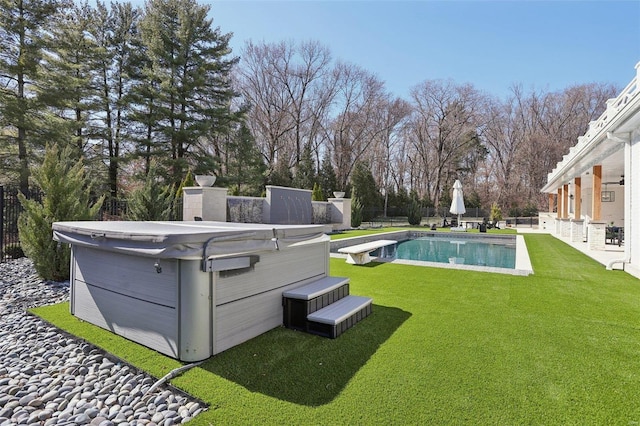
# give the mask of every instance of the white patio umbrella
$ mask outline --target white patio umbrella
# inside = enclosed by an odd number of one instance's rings
[[[458,226],[460,226],[461,215],[465,213],[466,211],[464,204],[462,185],[460,181],[456,180],[453,186],[453,190],[452,203],[450,209],[450,213],[458,215]]]

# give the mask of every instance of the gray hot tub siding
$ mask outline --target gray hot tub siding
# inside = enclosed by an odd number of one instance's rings
[[[252,270],[235,275],[216,272],[209,273],[200,271],[200,260],[160,259],[161,273],[156,272],[156,258],[107,251],[89,247],[72,246],[72,265],[71,314],[165,354],[186,361],[195,361],[207,358],[283,324],[282,292],[328,275],[329,267],[329,242],[301,243],[279,251],[264,251],[255,253],[261,257]]]

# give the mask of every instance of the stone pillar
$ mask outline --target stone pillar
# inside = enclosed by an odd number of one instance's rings
[[[583,242],[583,232],[584,220],[580,219],[571,220],[570,233],[570,241],[575,242]]]
[[[331,221],[334,228],[338,230],[347,229],[351,229],[351,199],[347,198],[329,198],[328,201],[331,205]]]
[[[549,205],[548,212],[551,213],[554,211],[555,202],[554,204],[555,199],[554,198],[554,194],[550,193],[548,195],[548,207]]]
[[[571,223],[570,219],[563,218],[562,220],[561,218],[561,231],[560,236],[563,238],[570,238],[571,230]]]
[[[555,235],[561,236],[562,225],[562,221],[560,218],[556,218],[555,221]]]
[[[589,222],[588,237],[589,249],[594,250],[605,251],[606,233],[606,223],[602,222]]]
[[[194,218],[199,218],[205,221],[218,221],[227,222],[227,188],[207,187],[185,187],[183,190],[183,221],[190,221],[197,220]]]
[[[567,219],[569,216],[569,186],[570,185],[566,184],[563,187],[562,216],[560,216],[564,219]]]
[[[557,201],[556,216],[559,220],[562,216],[561,217],[562,213],[562,187],[561,187],[557,189]]]

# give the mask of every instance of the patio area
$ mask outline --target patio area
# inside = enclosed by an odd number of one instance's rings
[[[541,191],[548,194],[549,208],[545,217],[547,230],[557,237],[602,263],[607,264],[613,260],[619,260],[626,263],[612,265],[616,268],[622,268],[631,275],[640,278],[640,241],[637,230],[640,213],[640,169],[636,164],[640,149],[640,62],[635,67],[636,75],[617,97],[606,101],[604,111],[599,118],[590,122],[584,135],[579,137],[576,143],[548,175],[547,182]],[[586,239],[589,243],[581,243]]]

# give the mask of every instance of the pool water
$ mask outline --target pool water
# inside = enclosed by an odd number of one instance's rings
[[[403,241],[394,246],[390,246],[376,254],[386,259],[398,259],[469,265],[515,269],[516,253],[516,246],[515,241],[511,242],[503,240],[498,241],[470,239],[453,239],[433,237],[423,237],[415,239]]]

